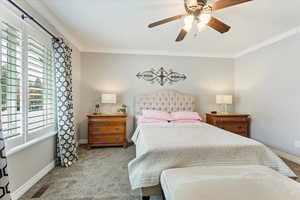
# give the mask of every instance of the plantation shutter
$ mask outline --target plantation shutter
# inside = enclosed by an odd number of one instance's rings
[[[33,37],[29,36],[28,39],[28,133],[34,133],[38,131],[44,130],[46,128],[54,128],[54,82],[53,59],[53,55],[51,47],[43,44],[35,40]]]
[[[22,75],[23,71],[22,66],[22,36],[21,31],[14,27],[4,22],[1,22],[1,68],[0,72],[1,86],[1,117],[3,133],[5,138],[8,138],[20,135],[22,134],[22,111],[23,107],[22,102]]]

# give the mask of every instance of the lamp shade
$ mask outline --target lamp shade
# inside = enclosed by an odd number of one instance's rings
[[[101,95],[101,102],[105,104],[107,103],[108,104],[115,104],[116,102],[116,94],[111,94],[105,93]]]
[[[216,95],[216,103],[219,104],[232,104],[232,95]]]

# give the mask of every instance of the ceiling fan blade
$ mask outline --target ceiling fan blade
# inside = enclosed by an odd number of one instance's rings
[[[184,14],[179,15],[168,18],[149,24],[148,27],[150,28],[160,25],[173,21],[180,19],[185,16],[187,15]]]
[[[176,39],[176,42],[182,41],[184,39],[188,32],[184,29],[181,29],[181,30]]]
[[[213,11],[219,10],[225,8],[233,6],[244,3],[251,1],[254,1],[252,0],[220,0],[216,2],[212,7]]]
[[[227,25],[219,20],[213,17],[212,17],[208,24],[207,25],[219,32],[222,33],[228,32],[229,31],[231,27]]]

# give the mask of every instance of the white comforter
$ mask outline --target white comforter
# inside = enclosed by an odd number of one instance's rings
[[[240,136],[209,125],[205,123],[150,123],[148,124],[140,124],[134,134],[132,139],[136,146],[136,158],[128,164],[129,173],[129,177],[132,189],[147,187],[158,185],[161,172],[166,169],[196,166],[218,166],[241,165],[263,165],[272,168],[282,174],[291,177],[297,177],[283,161],[264,145],[251,139],[245,138]]]

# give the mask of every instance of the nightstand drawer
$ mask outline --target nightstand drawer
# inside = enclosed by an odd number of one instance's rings
[[[239,123],[222,123],[221,125],[220,123],[220,128],[224,129],[228,131],[235,132],[233,133],[242,132],[246,132],[247,130],[247,124]]]
[[[242,117],[219,117],[221,118],[216,118],[214,119],[216,123],[225,123],[230,122],[239,123],[248,122],[248,118]]]
[[[93,121],[90,121],[89,124],[90,128],[92,126],[120,126],[125,125],[125,120],[121,119],[120,120],[116,120],[104,121],[97,121],[99,120],[95,121],[97,120]]]
[[[207,123],[231,132],[242,136],[249,137],[250,135],[249,128],[250,124],[250,120],[249,115],[245,114],[213,114],[207,113],[206,115]]]
[[[91,137],[90,135],[89,141],[91,138],[90,144],[123,144],[125,140],[125,137],[122,135],[92,135]]]
[[[117,126],[90,126],[89,129],[89,133],[92,134],[98,134],[115,133],[124,133],[125,131],[125,126],[119,125]]]

